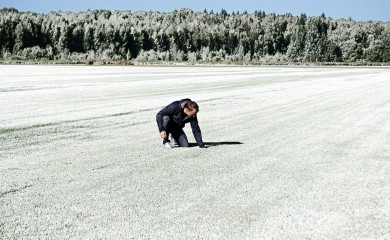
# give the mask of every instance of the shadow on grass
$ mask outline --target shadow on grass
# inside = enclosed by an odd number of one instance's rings
[[[224,141],[222,142],[205,142],[203,143],[207,146],[205,147],[212,147],[222,145],[238,145],[243,144],[242,142],[230,141]],[[198,146],[197,143],[189,143],[189,147],[196,147]]]

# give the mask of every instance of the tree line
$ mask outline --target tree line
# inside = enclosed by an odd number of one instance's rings
[[[0,58],[4,60],[10,59],[41,60],[96,60],[187,61],[191,62],[202,61],[224,62],[245,61],[330,62],[390,62],[390,22],[360,22],[349,19],[333,19],[323,15],[316,17],[307,17],[304,13],[297,17],[290,14],[279,15],[256,11],[252,14],[235,12],[229,13],[223,9],[219,12],[195,12],[189,9],[176,10],[168,13],[152,12],[141,12],[97,10],[77,13],[69,12],[51,12],[47,14],[41,14],[30,12],[20,12],[13,8],[2,8],[0,12]]]

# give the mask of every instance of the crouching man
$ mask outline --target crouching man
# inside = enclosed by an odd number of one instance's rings
[[[190,122],[192,129],[193,134],[199,147],[204,148],[205,146],[203,142],[200,128],[198,124],[197,116],[196,116],[199,111],[199,107],[198,104],[190,99],[182,99],[182,100],[173,102],[158,112],[156,116],[156,119],[160,134],[161,138],[163,138],[163,143],[165,148],[171,148],[175,146],[185,147],[189,147],[188,139],[183,129],[186,123]]]

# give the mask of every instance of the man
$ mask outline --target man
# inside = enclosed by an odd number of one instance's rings
[[[164,147],[169,149],[175,146],[175,141],[181,147],[189,147],[188,139],[182,128],[184,128],[186,123],[190,122],[192,129],[193,134],[199,147],[204,148],[205,146],[202,140],[202,137],[196,114],[199,112],[199,108],[198,104],[190,99],[182,99],[182,100],[173,102],[161,110],[157,113],[156,118],[157,124],[160,132],[160,136],[163,140]]]

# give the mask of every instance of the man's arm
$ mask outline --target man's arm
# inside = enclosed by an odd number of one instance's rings
[[[195,139],[197,143],[200,148],[204,148],[205,146],[202,139],[202,136],[200,128],[198,124],[198,123],[196,116],[194,120],[190,122],[193,134]]]

